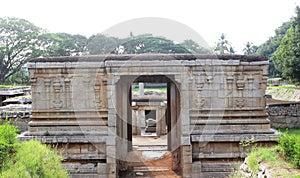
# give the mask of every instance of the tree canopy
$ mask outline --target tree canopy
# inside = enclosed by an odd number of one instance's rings
[[[130,37],[124,40],[125,42],[116,47],[112,52],[112,53],[117,54],[132,54],[151,53],[189,53],[191,52],[179,44],[175,44],[172,40],[167,39],[163,37],[155,37],[150,34],[145,34],[143,35],[142,35]]]
[[[0,84],[4,83],[7,78],[19,71],[24,64],[29,60],[39,55],[38,50],[38,37],[41,32],[41,28],[37,27],[28,21],[27,20],[10,17],[6,17],[4,18],[0,18]]]
[[[229,41],[227,40],[225,35],[226,34],[222,33],[219,39],[218,40],[218,41],[215,48],[214,47],[214,52],[218,54],[234,54],[235,52]]]
[[[296,7],[296,17],[292,18],[291,25],[287,32],[283,38],[279,46],[274,53],[272,57],[272,59],[274,62],[276,68],[281,72],[282,72],[282,76],[292,82],[300,84],[300,7]]]
[[[44,57],[55,56],[64,56],[79,55],[85,52],[86,50],[87,42],[88,42],[86,37],[81,35],[73,35],[65,33],[46,33],[39,36],[39,44],[41,48],[41,53],[40,55]]]
[[[254,43],[248,42],[247,42],[244,49],[243,48],[244,55],[253,55],[257,53],[258,47],[258,46],[252,44]]]

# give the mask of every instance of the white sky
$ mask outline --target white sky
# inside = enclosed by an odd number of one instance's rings
[[[72,34],[81,34],[87,36],[105,31],[113,26],[122,22],[137,18],[150,17],[168,18],[184,24],[193,29],[206,40],[209,45],[213,46],[222,33],[225,33],[228,39],[236,50],[240,53],[248,40],[257,45],[261,44],[274,34],[275,29],[295,15],[295,9],[296,5],[300,5],[300,0],[205,0],[187,0],[183,1],[167,0],[102,0],[87,0],[83,1],[71,0],[3,0],[0,4],[0,16],[12,16],[25,19],[42,28],[46,29],[50,32],[64,32]]]

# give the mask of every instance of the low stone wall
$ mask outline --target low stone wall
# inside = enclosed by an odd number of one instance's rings
[[[275,104],[269,105],[268,108],[269,119],[271,123],[271,127],[276,128],[300,128],[300,103],[298,103],[292,102],[294,103]]]
[[[28,124],[31,120],[31,105],[29,104],[11,104],[9,105],[0,107],[0,124],[6,122],[4,121],[9,120],[11,124],[15,125],[21,131],[19,132],[23,132],[28,131]]]

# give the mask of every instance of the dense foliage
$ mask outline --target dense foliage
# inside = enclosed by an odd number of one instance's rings
[[[62,168],[60,161],[61,161],[61,157],[57,156],[56,152],[45,145],[44,145],[37,141],[27,141],[29,142],[24,142],[20,144],[16,147],[16,153],[13,160],[7,163],[9,167],[7,170],[3,171],[1,177],[6,178],[15,177],[30,178],[34,177],[39,178],[37,177],[50,178],[64,178],[69,176],[66,170]]]
[[[0,84],[3,84],[7,78],[19,71],[23,65],[27,63],[27,61],[33,58],[38,56],[38,37],[42,30],[31,23],[23,19],[13,18],[0,18]]]
[[[152,53],[190,53],[189,51],[179,44],[175,44],[172,40],[169,40],[163,37],[155,37],[151,35],[147,34],[143,35],[135,36],[125,39],[125,42],[116,47],[112,52],[112,53],[117,54],[133,54]]]
[[[2,125],[0,125],[0,172],[6,169],[7,167],[7,166],[6,162],[11,158],[15,151],[16,141],[17,141],[16,138],[18,130],[13,126],[9,124],[8,120],[7,122],[6,122]]]
[[[283,156],[289,161],[296,167],[300,168],[300,137],[299,135],[284,133],[281,136],[279,143],[279,145],[282,151]]]
[[[281,42],[279,46],[274,53],[272,57],[272,59],[274,62],[276,69],[277,69],[282,73],[282,77],[283,77],[294,83],[300,84],[300,7],[296,7],[296,17],[292,19],[290,28],[288,30]]]
[[[40,177],[49,178],[61,178],[68,177],[68,174],[66,170],[62,168],[61,162],[62,158],[57,155],[56,151],[41,143],[37,141],[19,142],[16,137],[18,132],[15,126],[10,125],[9,122],[5,122],[4,124],[0,125],[0,178],[36,178]]]

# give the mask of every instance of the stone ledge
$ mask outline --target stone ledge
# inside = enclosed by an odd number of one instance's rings
[[[246,154],[242,153],[221,153],[223,154],[219,153],[217,154],[213,153],[209,154],[201,153],[194,153],[193,152],[192,157],[198,159],[196,158],[201,159],[220,159],[224,158],[226,159],[231,158],[229,159],[236,158],[245,158],[246,156]]]
[[[191,135],[191,141],[194,142],[208,142],[206,141],[213,142],[237,142],[249,140],[258,141],[276,141],[280,136],[278,132],[276,133],[273,131],[270,132],[274,134],[252,134],[234,135]]]
[[[238,55],[218,55],[214,54],[210,55],[204,54],[122,54],[118,55],[112,54],[103,54],[105,55],[101,55],[79,56],[72,56],[56,57],[42,58],[38,58],[30,60],[30,63],[39,62],[76,62],[80,61],[89,62],[101,62],[115,60],[119,60],[123,61],[130,60],[139,60],[143,61],[148,60],[159,59],[163,61],[174,60],[174,59],[179,60],[191,60],[202,59],[207,60],[205,59],[214,60],[239,60],[243,62],[251,62],[268,61],[268,58],[262,56]]]
[[[217,119],[213,120],[193,120],[192,118],[191,123],[191,124],[202,125],[231,125],[248,124],[269,124],[270,122],[266,119],[248,119],[230,120]]]
[[[30,136],[29,134],[23,133],[22,135],[18,136],[18,140],[19,139],[22,141],[34,140],[38,140],[42,142],[43,143],[106,143],[107,135],[100,135],[90,136],[86,135],[70,136],[63,135],[65,136]]]

